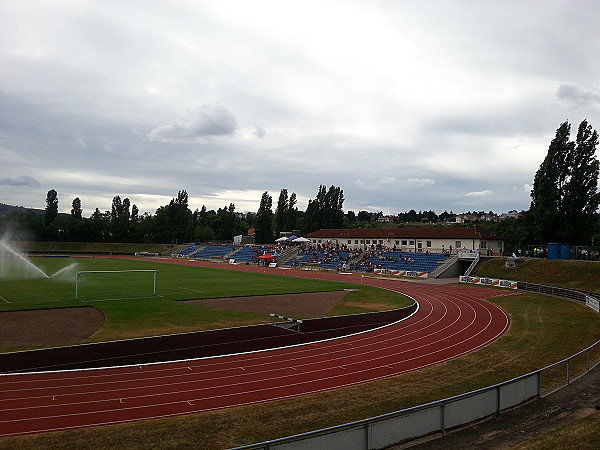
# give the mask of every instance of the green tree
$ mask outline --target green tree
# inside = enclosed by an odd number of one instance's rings
[[[258,212],[257,211],[255,237],[256,243],[261,244],[269,244],[274,242],[273,229],[272,197],[271,197],[266,190],[262,195]]]
[[[297,202],[297,196],[293,191],[289,198],[288,203],[288,207],[285,216],[286,216],[285,225],[285,230],[293,231],[297,226],[297,221],[298,211],[296,206]]]
[[[81,221],[82,219],[82,212],[81,201],[78,196],[72,201],[71,217],[73,221]]]
[[[343,227],[344,221],[344,214],[342,208],[344,200],[343,191],[340,187],[331,186],[328,190],[325,185],[321,185],[315,199],[309,201],[306,211],[304,215],[303,226],[304,232],[307,233],[320,229],[335,228],[339,228]]]
[[[55,220],[58,214],[58,196],[56,190],[52,189],[47,192],[46,205],[44,220],[45,225],[48,226]]]
[[[81,201],[78,196],[72,201],[72,206],[69,223],[68,234],[71,240],[80,241],[86,239],[86,232],[87,227],[83,220],[82,213]]]
[[[555,137],[550,144],[547,155],[536,173],[531,194],[532,201],[529,209],[533,227],[532,234],[537,243],[546,243],[557,239],[557,230],[562,229],[562,210],[561,193],[566,177],[566,167],[567,155],[573,145],[569,140],[571,125],[567,122],[563,122],[556,131]]]
[[[584,244],[591,240],[592,229],[597,219],[597,212],[599,201],[597,190],[599,164],[595,154],[598,138],[597,132],[584,120],[580,124],[575,142],[570,141],[571,126],[567,121],[561,124],[556,131],[555,138],[551,141],[547,155],[536,173],[531,194],[532,199],[527,219],[531,227],[531,234],[537,243],[546,243],[554,241],[568,242],[572,244]]]
[[[561,234],[561,240],[575,244],[590,244],[592,231],[597,220],[597,211],[600,199],[597,192],[599,171],[599,162],[595,155],[598,142],[598,134],[584,119],[579,126],[574,148],[568,156],[567,177],[563,190],[563,200],[564,228]]]
[[[275,231],[278,236],[281,231],[290,231],[286,230],[286,226],[288,211],[289,202],[287,189],[281,189],[277,205],[275,212]]]

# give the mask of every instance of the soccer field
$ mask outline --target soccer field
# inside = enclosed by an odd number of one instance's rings
[[[38,257],[30,260],[49,277],[40,274],[32,279],[0,279],[0,311],[7,311],[85,306],[92,306],[102,311],[106,320],[100,331],[90,338],[90,342],[239,326],[268,322],[269,318],[263,314],[207,308],[188,304],[177,300],[332,291],[355,288],[355,284],[304,278],[180,265],[112,258],[72,258]],[[400,294],[360,285],[361,290],[351,292],[346,296],[347,302],[361,306],[350,307],[342,303],[330,314],[335,315],[375,311],[368,305],[377,303],[377,310],[381,310],[381,303],[386,304],[392,309],[409,305],[413,301]],[[82,302],[76,299],[76,282],[77,272],[90,271],[128,271],[133,270],[157,270],[157,297],[148,290],[152,279],[141,281],[139,286],[131,283],[131,277],[108,276],[93,276],[95,286],[87,286],[87,291],[98,292]]]

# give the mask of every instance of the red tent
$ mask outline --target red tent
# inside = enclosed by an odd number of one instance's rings
[[[269,259],[271,260],[276,258],[271,254],[264,254],[258,257],[260,258],[257,259]]]

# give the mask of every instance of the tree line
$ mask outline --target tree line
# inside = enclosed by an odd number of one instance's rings
[[[250,228],[255,228],[255,242],[261,244],[273,243],[282,231],[306,233],[325,228],[352,228],[360,226],[374,226],[383,214],[365,211],[343,211],[344,193],[340,187],[320,185],[315,198],[309,201],[305,211],[298,210],[296,193],[281,188],[276,205],[268,191],[263,192],[257,213],[237,213],[233,203],[216,210],[209,210],[204,206],[191,212],[188,203],[188,193],[184,189],[166,205],[159,207],[154,214],[145,213],[140,216],[138,207],[127,198],[115,196],[112,201],[111,210],[102,212],[97,208],[89,218],[83,218],[81,199],[73,199],[70,214],[58,214],[58,193],[54,190],[48,191],[43,216],[31,210],[14,210],[0,216],[0,231],[13,227],[28,230],[31,239],[52,241],[141,242],[170,243],[224,241],[231,242],[234,236],[247,234]],[[549,146],[547,155],[535,174],[529,211],[521,211],[519,217],[505,219],[499,222],[484,222],[480,224],[498,235],[508,239],[508,248],[529,245],[545,245],[550,242],[565,242],[574,245],[600,245],[600,221],[598,211],[600,195],[597,191],[600,165],[596,153],[598,134],[584,119],[579,125],[575,139],[571,141],[571,126],[567,120],[561,124]],[[410,211],[396,215],[399,222],[427,222],[433,224],[453,219],[455,213],[445,211],[438,215],[433,211]],[[488,214],[480,211],[472,213],[477,216]]]
[[[111,209],[103,212],[96,208],[89,218],[83,217],[82,202],[78,197],[72,200],[70,214],[59,214],[59,195],[53,188],[47,193],[45,209],[41,215],[32,210],[15,209],[0,216],[0,233],[10,229],[27,230],[29,239],[50,241],[179,243],[188,242],[231,242],[235,236],[247,234],[250,228],[255,228],[256,243],[273,243],[281,231],[297,231],[304,233],[325,227],[344,227],[343,194],[341,188],[320,186],[316,199],[309,201],[308,211],[298,211],[296,193],[289,194],[287,189],[281,189],[274,213],[273,200],[267,191],[262,196],[258,212],[238,213],[232,203],[216,210],[208,210],[205,205],[193,212],[189,207],[189,198],[186,190],[181,191],[166,205],[159,207],[154,214],[139,214],[139,208],[128,199],[118,195],[113,198]]]

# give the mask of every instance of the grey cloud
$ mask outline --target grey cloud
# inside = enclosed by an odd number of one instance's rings
[[[160,126],[152,130],[148,135],[149,141],[162,142],[192,142],[208,138],[223,136],[230,136],[234,134],[238,127],[236,117],[226,108],[222,105],[217,104],[213,105],[204,104],[195,108],[189,112],[187,117],[183,119],[176,119],[170,124]]]
[[[583,105],[593,103],[600,103],[600,94],[595,93],[590,91],[586,91],[578,86],[567,84],[561,84],[556,92],[556,96],[561,100],[562,100],[580,105]]]
[[[18,186],[39,187],[41,183],[36,179],[30,176],[21,176],[17,177],[6,177],[0,178],[0,186]]]
[[[261,139],[265,137],[267,133],[266,134],[266,130],[258,125],[255,124],[254,126],[255,128],[254,135],[259,138]]]

